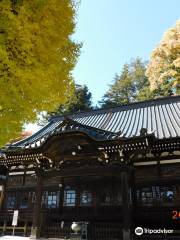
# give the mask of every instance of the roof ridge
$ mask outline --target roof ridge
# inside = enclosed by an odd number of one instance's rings
[[[165,100],[172,100],[179,98],[180,100],[180,95],[176,95],[172,96],[166,96],[150,99],[134,102],[127,103],[112,107],[105,108],[101,108],[93,109],[85,111],[81,111],[67,114],[63,114],[57,115],[50,117],[49,121],[54,120],[52,119],[68,117],[70,118],[76,115],[91,113],[100,112],[107,111],[105,112],[115,109],[124,108],[130,106],[134,106],[140,104],[145,105],[146,103],[150,103],[152,102],[157,104],[158,103]]]

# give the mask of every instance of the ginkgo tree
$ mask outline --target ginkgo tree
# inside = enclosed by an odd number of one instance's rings
[[[175,26],[170,29],[166,32],[165,33],[161,41],[157,47],[156,47],[152,53],[152,55],[148,66],[146,72],[147,77],[149,78],[150,86],[151,91],[154,91],[155,95],[162,95],[166,96],[169,95],[180,94],[180,20],[178,20]]]
[[[19,135],[25,122],[35,121],[39,112],[44,111],[53,111],[60,104],[64,104],[73,92],[74,88],[74,83],[71,72],[75,65],[80,52],[81,44],[75,42],[72,38],[75,28],[75,22],[77,2],[73,0],[33,0],[29,1],[23,0],[1,0],[0,3],[0,145],[4,144],[10,139]]]

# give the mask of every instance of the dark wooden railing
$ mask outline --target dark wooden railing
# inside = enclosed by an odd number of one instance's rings
[[[19,235],[28,236],[30,235],[30,233],[32,222],[32,215],[33,217],[32,211],[28,210],[20,210],[19,213],[18,220],[18,224],[15,228],[15,235]],[[12,222],[13,216],[13,210],[1,210],[0,213],[0,234],[12,234],[13,230]]]
[[[88,240],[122,240],[122,227],[121,223],[111,222],[105,222],[107,223],[101,222],[90,222],[87,226],[87,230]],[[72,234],[71,225],[73,223],[69,222],[66,222],[64,227],[62,229],[61,224],[62,223],[55,223],[46,225],[42,234],[42,236],[47,238],[49,237],[54,238],[58,238],[69,239]]]
[[[122,227],[122,211],[121,206],[99,206],[98,208],[88,207],[63,207],[63,209],[42,209],[41,213],[42,225],[43,226],[42,231],[42,237],[62,238],[64,237],[69,238],[71,231],[70,227],[73,221],[85,221],[89,222],[88,228],[88,232],[89,236],[88,240],[105,240],[114,239],[119,240],[121,235]],[[141,224],[153,222],[155,223],[163,224],[167,222],[174,224],[172,220],[172,212],[175,208],[172,206],[157,206],[137,205],[136,208],[132,209],[132,224],[137,224],[137,226],[141,226]],[[31,230],[33,214],[32,210],[25,209],[23,210],[19,210],[18,224],[15,230],[15,235],[20,235],[29,236]],[[13,210],[2,210],[0,213],[0,233],[8,234],[12,234],[13,228],[11,225],[13,216]],[[161,226],[165,228],[165,225]],[[64,224],[61,223],[64,221]]]

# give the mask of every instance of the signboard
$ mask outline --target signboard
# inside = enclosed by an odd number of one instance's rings
[[[64,226],[64,221],[61,221],[61,228],[65,227]]]
[[[13,215],[12,226],[17,226],[18,216],[19,211],[17,210],[15,210]]]

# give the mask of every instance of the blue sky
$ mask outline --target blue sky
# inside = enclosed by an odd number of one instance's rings
[[[145,60],[148,60],[151,52],[161,39],[164,32],[175,24],[176,20],[180,18],[180,0],[82,0],[78,11],[76,32],[73,37],[77,41],[83,42],[82,52],[78,62],[73,72],[73,75],[76,83],[82,84],[86,84],[93,95],[93,103],[96,104],[101,98],[108,88],[108,84],[112,83],[113,78],[115,74],[120,72],[123,64],[138,56]]]

